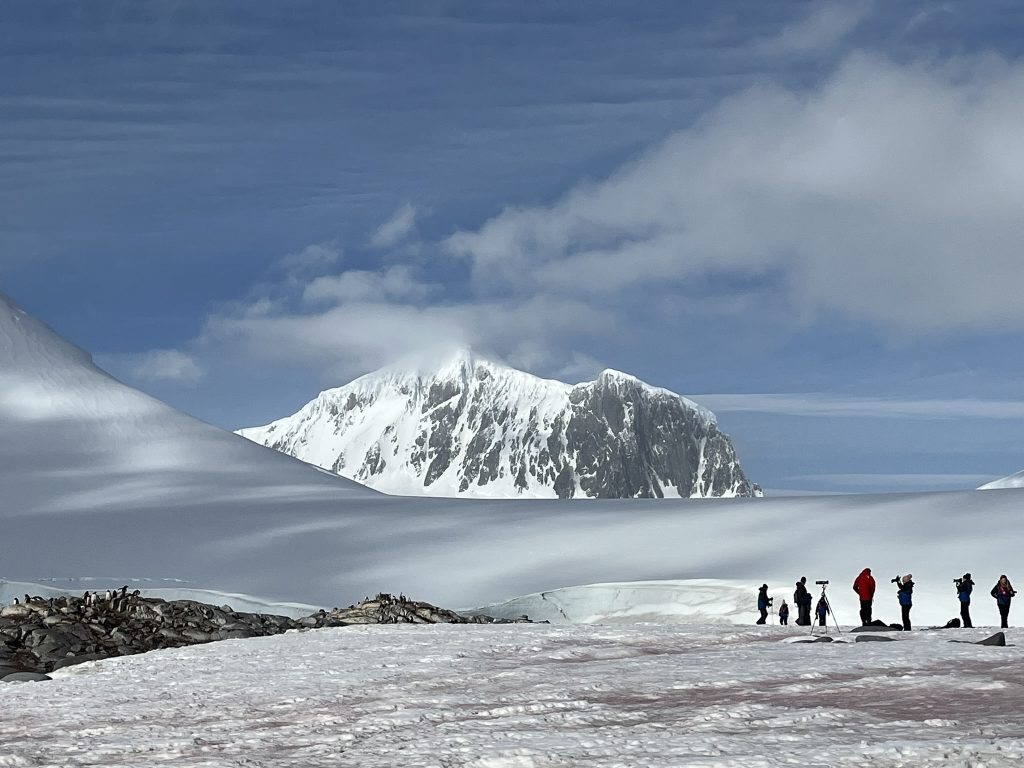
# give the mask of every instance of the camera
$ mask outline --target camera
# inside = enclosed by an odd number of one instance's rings
[[[900,583],[902,577],[898,576],[892,579],[891,578],[891,583],[898,584]]]
[[[962,586],[964,579],[962,578],[957,578],[953,579],[954,584],[958,587],[958,588]]]
[[[830,582],[827,580],[819,580],[814,583],[817,585],[828,585]]]
[[[772,606],[774,601],[774,598],[773,597],[769,597],[767,601],[767,605],[770,606]]]

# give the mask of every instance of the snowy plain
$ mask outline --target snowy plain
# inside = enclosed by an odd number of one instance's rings
[[[889,575],[915,573],[915,624],[942,624],[958,611],[951,579],[970,569],[978,583],[975,623],[992,625],[996,613],[986,591],[1001,571],[1018,578],[1024,489],[882,496],[739,500],[483,501],[388,497],[189,418],[107,376],[82,352],[0,297],[0,598],[131,585],[148,593],[297,615],[390,590],[452,608],[482,607],[495,614],[532,616],[563,624],[453,627],[358,627],[221,643],[96,662],[61,670],[53,682],[0,686],[0,766],[294,765],[530,767],[534,766],[1015,765],[1022,759],[1024,730],[1013,715],[1024,702],[1020,649],[949,644],[950,637],[977,639],[992,631],[913,632],[886,643],[793,645],[802,628],[753,627],[755,591],[763,581],[777,599],[790,599],[796,578],[831,579],[830,596],[840,623],[854,622],[858,606],[849,584],[862,567],[871,565],[880,584],[875,615],[894,621],[898,613]]]
[[[560,766],[1015,766],[1024,761],[1024,651],[1020,646],[994,647],[950,643],[949,639],[974,640],[992,632],[984,629],[908,633],[891,642],[793,644],[801,628],[637,625],[617,626],[362,626],[218,643],[89,663],[56,672],[53,682],[0,686],[0,766],[303,766],[533,768]]]

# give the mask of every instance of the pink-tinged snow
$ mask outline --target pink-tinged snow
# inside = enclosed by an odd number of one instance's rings
[[[530,768],[561,766],[891,766],[1018,766],[1024,759],[1024,650],[952,643],[948,639],[979,639],[992,630],[915,632],[891,642],[803,645],[785,641],[802,633],[795,628],[535,626],[464,627],[447,625],[352,627],[220,643],[85,664],[56,672],[52,682],[0,686],[0,766],[302,766]]]

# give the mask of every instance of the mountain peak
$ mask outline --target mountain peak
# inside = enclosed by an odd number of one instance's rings
[[[650,386],[631,375],[608,368],[595,381],[574,385],[545,379],[481,358],[467,347],[407,359],[320,395],[296,414],[265,426],[239,430],[244,437],[386,492],[404,495],[508,497],[630,497],[755,495],[757,489],[745,479],[727,436],[718,431],[713,413],[674,393]]]
[[[93,369],[93,362],[90,354],[64,339],[46,325],[29,314],[0,291],[0,371],[26,371],[30,369],[77,368],[83,366]]]

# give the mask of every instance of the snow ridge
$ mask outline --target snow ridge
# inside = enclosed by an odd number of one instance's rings
[[[543,379],[482,358],[463,348],[432,366],[404,362],[361,377],[345,386],[325,391],[293,415],[264,426],[238,430],[239,435],[385,492],[400,495],[547,498],[709,497],[759,495],[759,489],[746,479],[728,437],[719,431],[713,414],[690,400],[615,370],[604,370],[595,381],[574,385]]]
[[[979,486],[978,490],[989,490],[1013,488],[1024,488],[1024,470],[1005,477]]]

